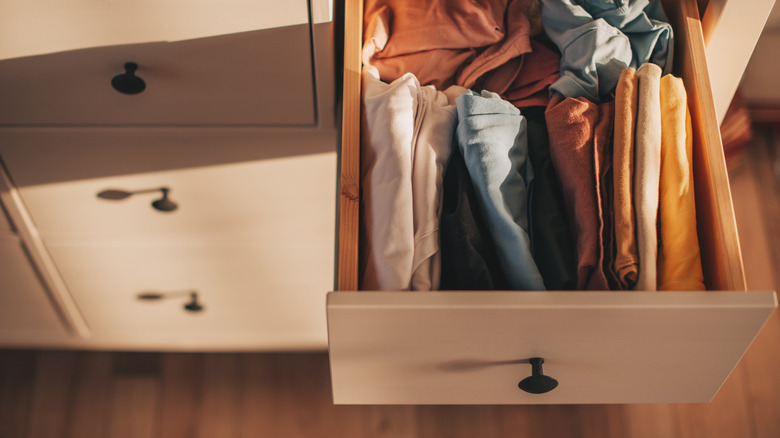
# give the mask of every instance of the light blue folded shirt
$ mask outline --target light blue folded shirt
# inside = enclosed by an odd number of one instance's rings
[[[636,68],[647,62],[659,65],[665,74],[671,72],[673,53],[673,31],[658,0],[543,0],[542,19],[546,33],[561,51],[561,77],[551,86],[551,90],[565,97],[585,97],[594,102],[606,100],[615,87],[622,70],[628,67]]]
[[[456,99],[459,122],[456,133],[457,142],[464,159],[491,237],[495,243],[500,265],[511,288],[519,290],[545,290],[543,280],[532,256],[528,231],[528,188],[533,178],[533,171],[528,156],[526,121],[517,108],[494,93],[483,90],[481,95],[470,91]]]

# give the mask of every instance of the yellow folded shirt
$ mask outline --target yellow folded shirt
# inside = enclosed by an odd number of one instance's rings
[[[666,74],[660,81],[660,97],[662,121],[661,163],[659,213],[659,236],[657,280],[658,290],[704,290],[703,278],[697,232],[692,167],[692,129],[685,88],[681,79]]]

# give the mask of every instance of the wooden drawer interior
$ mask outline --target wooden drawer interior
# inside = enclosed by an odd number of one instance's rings
[[[742,261],[721,140],[713,104],[698,6],[695,0],[672,1],[664,1],[665,10],[675,30],[675,49],[674,74],[682,78],[687,91],[694,132],[694,180],[698,228],[705,282],[708,290],[746,290]],[[360,190],[360,134],[361,90],[362,0],[347,0],[346,4],[345,25],[343,111],[340,172],[338,290],[358,290],[359,243],[358,238]]]

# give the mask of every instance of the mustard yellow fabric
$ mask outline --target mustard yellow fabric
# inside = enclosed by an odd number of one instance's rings
[[[671,75],[665,75],[660,82],[660,95],[662,122],[661,163],[659,211],[659,236],[657,280],[658,290],[704,290],[703,278],[697,233],[692,166],[692,128],[686,93],[682,80]]]

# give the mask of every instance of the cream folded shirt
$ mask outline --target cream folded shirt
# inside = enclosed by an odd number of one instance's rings
[[[660,86],[661,68],[655,64],[645,63],[637,69],[638,85],[638,100],[635,142],[635,152],[633,198],[636,218],[637,245],[639,260],[639,270],[635,289],[651,291],[657,288],[656,270],[658,242],[658,236],[656,231],[659,200],[659,186],[661,159],[661,129]]]

